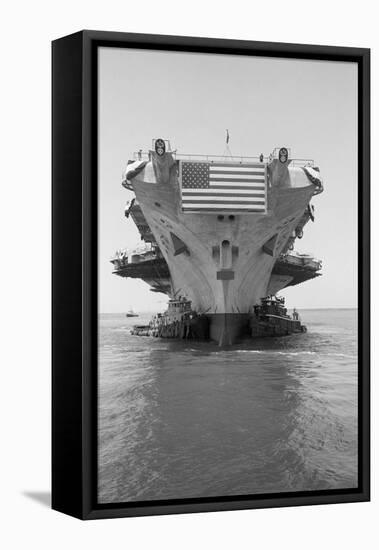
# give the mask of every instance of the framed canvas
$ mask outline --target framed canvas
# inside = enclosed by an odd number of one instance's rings
[[[370,53],[368,49],[88,31],[84,31],[53,41],[53,293],[52,508],[83,519],[365,501],[369,500],[369,313]]]

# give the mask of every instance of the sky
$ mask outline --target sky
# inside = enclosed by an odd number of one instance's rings
[[[117,249],[142,244],[133,221],[124,217],[124,204],[134,196],[121,186],[122,173],[134,151],[150,149],[153,138],[162,137],[171,141],[172,148],[181,154],[197,154],[222,155],[225,149],[225,129],[229,128],[231,152],[235,155],[256,156],[263,152],[266,156],[276,147],[286,146],[291,149],[293,158],[312,158],[320,168],[324,183],[324,192],[313,199],[316,220],[305,225],[303,240],[296,240],[295,250],[312,254],[323,262],[322,277],[282,291],[288,307],[307,308],[357,307],[357,65],[352,63],[141,50],[101,47],[99,53],[99,179],[98,183],[99,201],[99,311],[103,313],[123,312],[132,307],[140,312],[165,309],[166,296],[149,292],[149,286],[142,281],[122,278],[112,274],[112,265],[109,260]]]

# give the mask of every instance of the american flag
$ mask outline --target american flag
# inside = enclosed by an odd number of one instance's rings
[[[180,174],[182,205],[183,212],[223,211],[266,212],[266,169],[263,163],[246,164],[227,162],[212,163],[208,162],[181,161]]]

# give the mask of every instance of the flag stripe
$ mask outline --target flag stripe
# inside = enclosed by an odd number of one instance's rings
[[[234,194],[225,193],[219,194],[207,194],[199,196],[198,194],[193,193],[189,194],[183,195],[183,202],[188,201],[195,197],[204,201],[207,200],[213,200],[219,197],[223,198],[227,198],[231,200],[236,200],[240,198],[252,199],[256,198],[258,199],[265,200],[265,195],[261,194],[248,194],[244,193]]]
[[[233,163],[235,164],[227,163],[210,163],[209,166],[210,172],[214,169],[223,169],[244,170],[259,169],[264,171],[265,170],[265,166],[261,164],[243,164]]]
[[[219,201],[224,203],[225,204],[229,204],[231,205],[236,204],[240,204],[242,205],[248,203],[248,204],[259,205],[263,205],[264,207],[265,201],[263,200],[258,200],[252,201],[251,198],[239,198],[238,196],[238,200],[228,200],[224,197],[213,198],[212,196],[211,200],[214,201]],[[194,204],[204,204],[204,200],[192,199],[191,200],[187,200],[189,201],[185,203],[186,207],[189,203]],[[207,196],[207,202],[209,202],[209,198]]]
[[[209,172],[211,173],[220,171],[233,172],[258,172],[261,174],[265,173],[265,167],[244,166],[240,166],[236,165],[232,167],[230,166],[216,165],[212,165],[214,166],[209,166]]]
[[[264,172],[266,167],[262,166],[247,166],[245,165],[243,166],[235,164],[234,166],[230,166],[223,164],[210,164],[209,166],[209,170],[210,172],[214,172],[218,170],[226,170],[232,172],[236,172],[234,171],[239,170],[241,172]]]
[[[222,182],[218,181],[216,182],[212,182],[211,186],[210,184],[210,189],[214,190],[217,189],[223,189],[227,188],[231,190],[232,191],[240,189],[262,190],[265,190],[265,186],[263,184],[261,185],[256,185],[256,181],[254,185],[247,185],[245,181],[240,184],[235,184],[231,182]]]
[[[210,193],[215,194],[227,192],[233,194],[242,192],[243,193],[256,193],[265,194],[265,188],[262,186],[240,186],[234,185],[230,186],[225,184],[226,185],[211,186],[205,189],[191,188],[182,188],[182,192],[183,194],[191,192],[192,193]]]
[[[210,176],[217,175],[222,175],[245,176],[260,176],[264,177],[264,171],[243,171],[239,170],[234,171],[220,170],[211,170],[210,172]]]
[[[225,196],[234,197],[238,196],[255,197],[265,197],[265,191],[248,191],[244,190],[236,192],[228,190],[224,190],[221,192],[216,192],[206,189],[208,190],[203,190],[191,191],[183,190],[182,194],[184,198],[194,196],[204,195],[209,196]]]
[[[210,180],[216,180],[222,178],[231,178],[237,180],[242,180],[251,181],[255,179],[259,181],[265,181],[265,173],[260,174],[246,173],[226,172],[224,171],[215,173],[210,172],[209,175]]]
[[[243,178],[223,177],[210,177],[209,180],[210,183],[227,182],[232,182],[230,183],[236,182],[236,183],[240,182],[249,183],[262,183],[264,182],[264,178],[259,179],[257,178]]]
[[[220,204],[215,205],[214,203],[204,203],[200,204],[193,203],[187,204],[184,208],[184,210],[191,210],[196,211],[200,209],[211,210],[211,211],[218,210],[226,210],[228,209],[233,211],[240,210],[265,211],[265,206],[263,205],[260,207],[246,204],[240,205],[236,208],[235,204]]]

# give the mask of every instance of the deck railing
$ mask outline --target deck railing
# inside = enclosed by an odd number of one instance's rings
[[[175,160],[206,162],[212,163],[213,162],[230,162],[238,164],[258,163],[267,164],[273,160],[273,156],[272,155],[260,157],[260,156],[216,155],[188,154],[179,154],[175,151],[167,151],[172,154]],[[314,166],[314,159],[307,159],[297,158],[295,159],[290,159],[292,166]],[[133,158],[135,161],[140,160],[150,160],[151,156],[150,151],[139,151],[133,153]]]
[[[157,253],[157,246],[150,243],[146,243],[133,248],[125,248],[117,250],[109,261],[116,260],[122,258],[126,258],[130,257],[134,255],[143,255],[148,253],[155,254]]]

